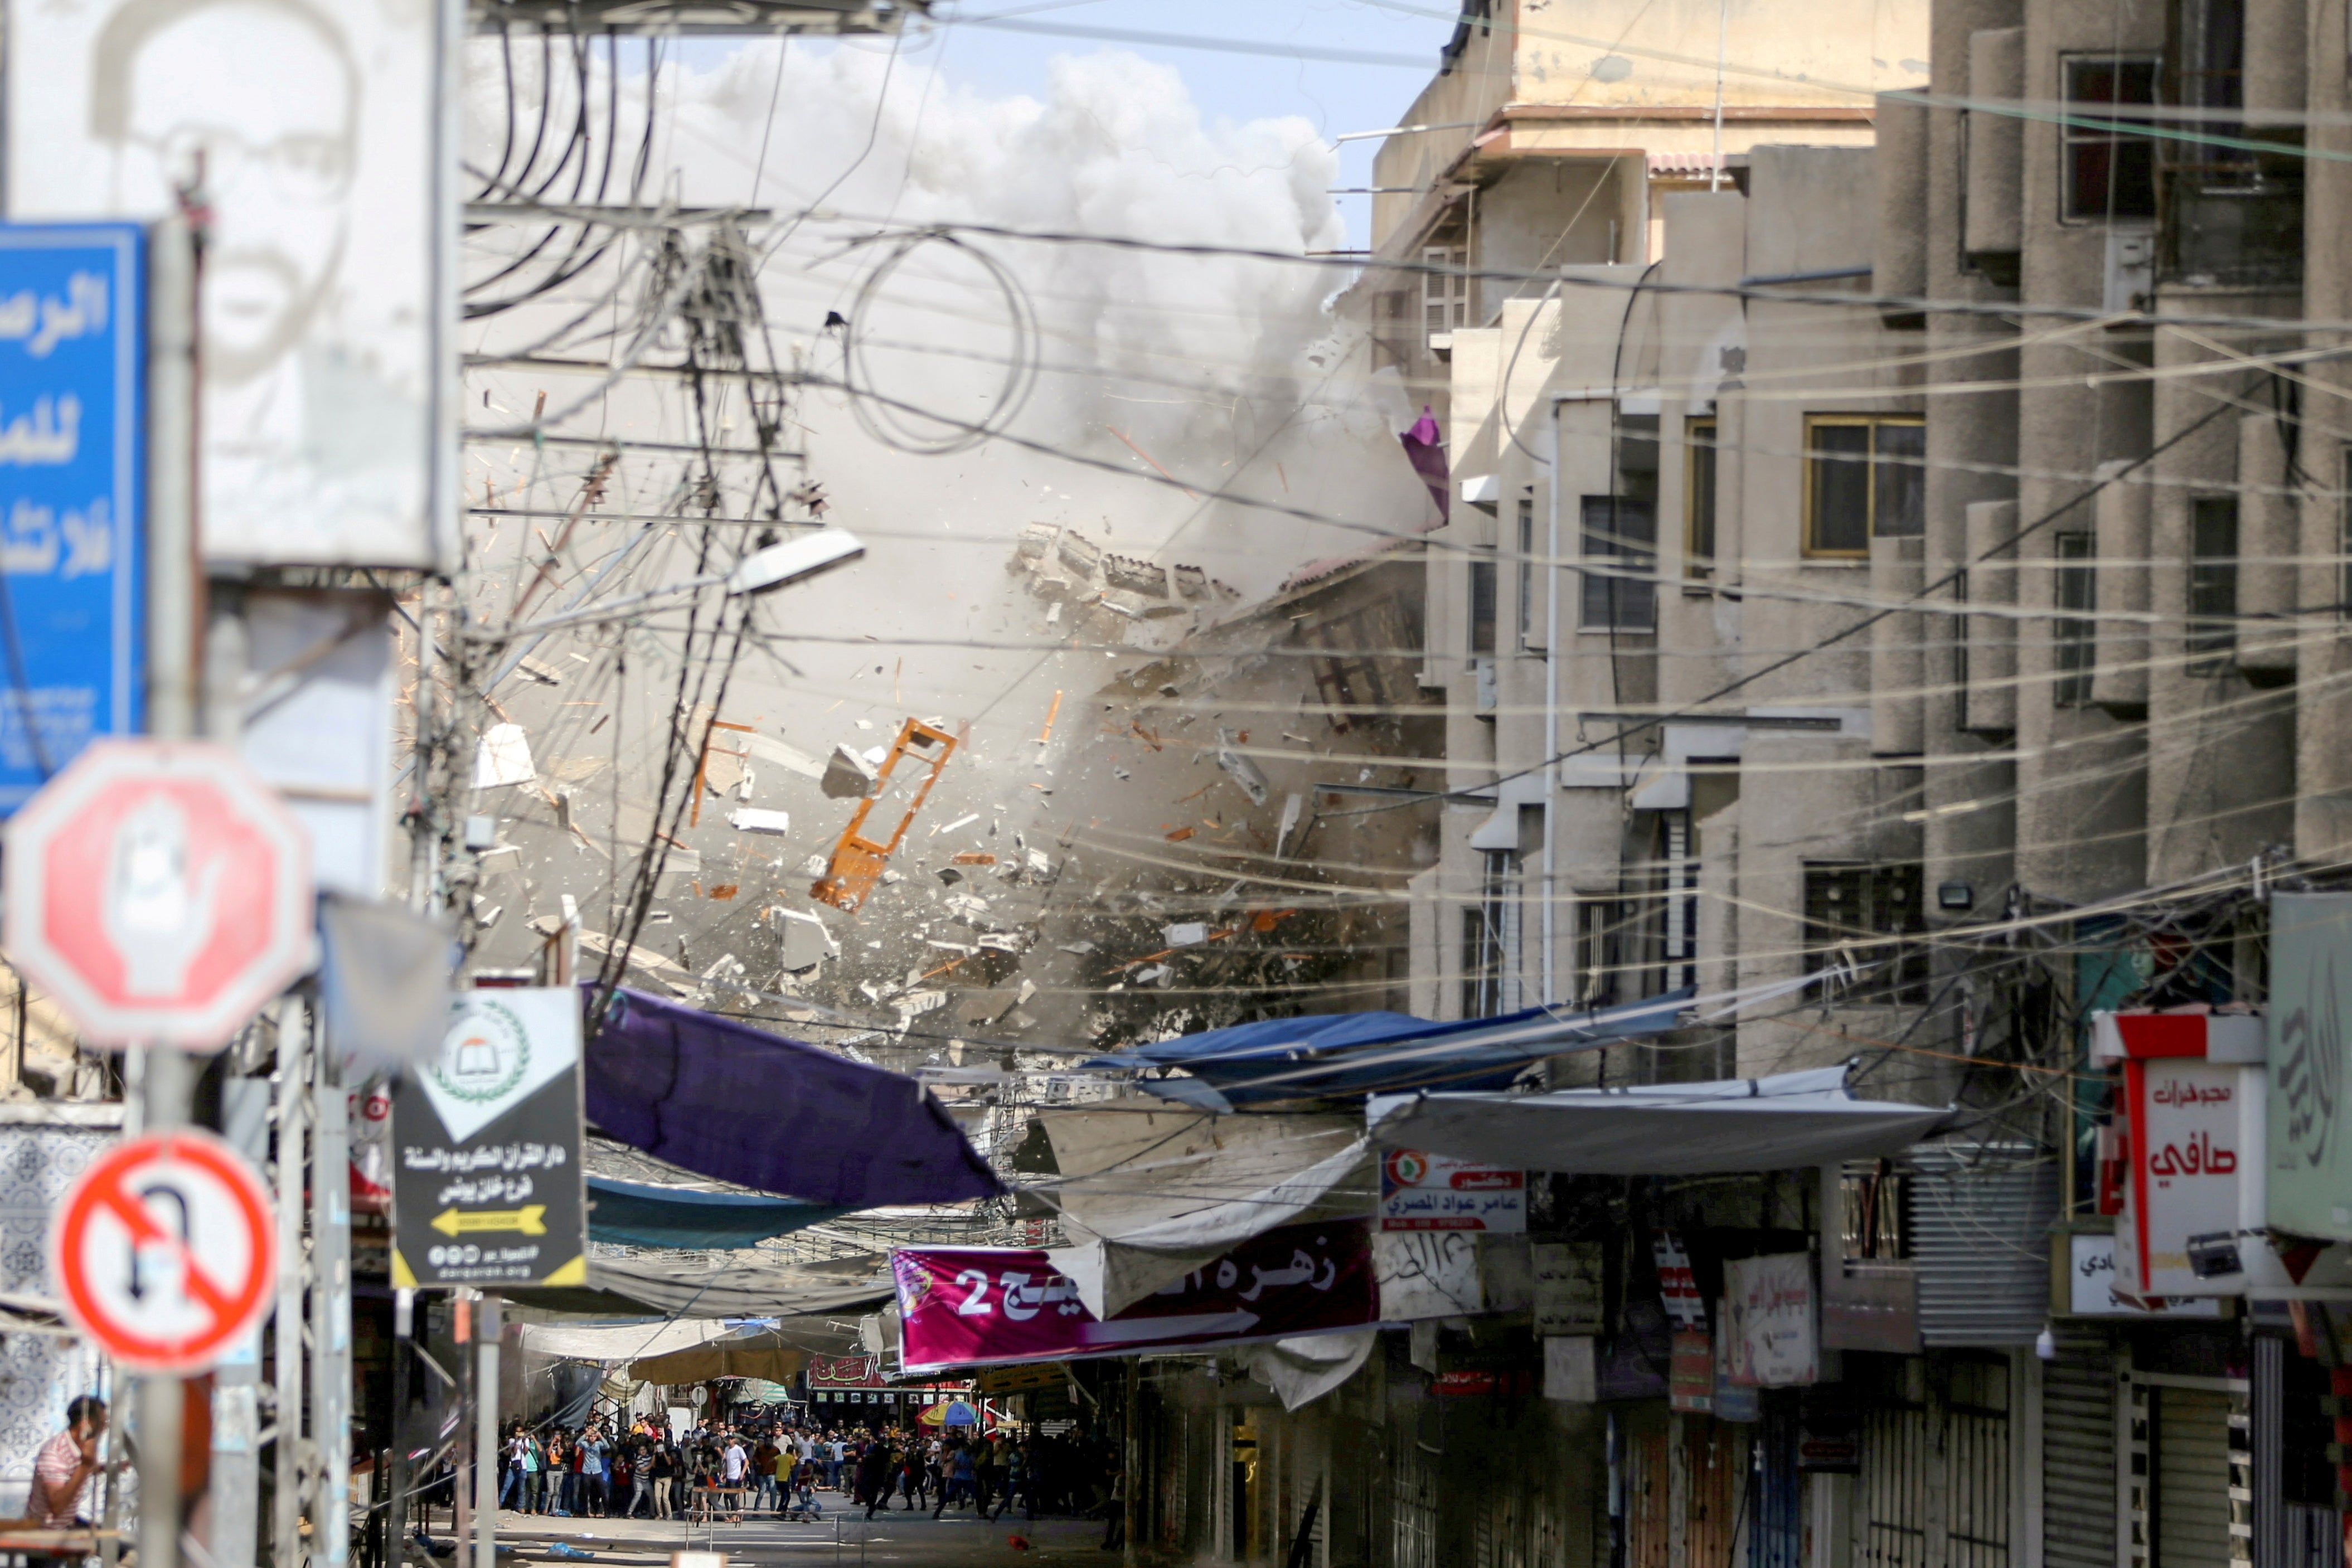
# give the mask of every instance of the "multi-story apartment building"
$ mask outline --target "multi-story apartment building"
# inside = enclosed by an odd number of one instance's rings
[[[1412,883],[1412,1011],[1447,1019],[1690,993],[1685,1026],[1659,1040],[1556,1061],[1554,1082],[1693,1081],[1855,1061],[1866,1092],[1968,1106],[1952,1134],[1894,1166],[1829,1174],[1792,1205],[1784,1181],[1657,1197],[1738,1256],[1780,1227],[1810,1234],[1820,1267],[1821,1385],[1748,1418],[1681,1398],[1496,1415],[1496,1430],[1608,1479],[1561,1491],[1447,1426],[1446,1459],[1419,1460],[1437,1384],[1390,1355],[1382,1392],[1349,1386],[1324,1423],[1385,1419],[1395,1457],[1352,1536],[1331,1521],[1329,1560],[1590,1562],[2049,1568],[2340,1564],[2336,1478],[2325,1460],[2326,1316],[2301,1301],[2209,1300],[2140,1310],[2097,1287],[2114,1243],[2107,1070],[2087,1051],[2094,1009],[2263,1003],[2267,887],[2343,885],[2352,426],[2343,419],[2347,123],[2347,13],[2301,0],[1935,0],[1919,6],[1571,11],[1539,0],[1478,0],[1378,164],[1373,264],[1358,293],[1372,354],[1440,415],[1452,469],[1451,520],[1427,536],[1426,688],[1444,694],[1447,780],[1436,862]],[[1298,1486],[1348,1462],[1300,1416]],[[1508,1500],[1447,1501],[1448,1477]]]

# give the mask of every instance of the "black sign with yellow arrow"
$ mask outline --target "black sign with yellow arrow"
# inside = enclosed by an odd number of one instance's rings
[[[586,1208],[582,1154],[581,1022],[577,993],[568,988],[477,989],[453,998],[451,1024],[439,1059],[414,1069],[394,1094],[392,1127],[394,1209],[392,1273],[395,1286],[497,1288],[583,1284],[586,1272]]]

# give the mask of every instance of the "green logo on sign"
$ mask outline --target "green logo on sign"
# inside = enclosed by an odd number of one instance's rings
[[[446,1037],[441,1060],[428,1070],[433,1080],[448,1094],[462,1102],[478,1104],[493,1103],[512,1092],[522,1081],[530,1063],[528,1036],[522,1022],[508,1007],[477,998],[467,1015]]]

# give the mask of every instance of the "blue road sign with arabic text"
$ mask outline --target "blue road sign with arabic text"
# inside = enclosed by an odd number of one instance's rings
[[[13,812],[95,737],[138,733],[143,717],[144,233],[131,224],[0,225],[0,817]]]

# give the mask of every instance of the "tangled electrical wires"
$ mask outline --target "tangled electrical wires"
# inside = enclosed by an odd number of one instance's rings
[[[867,274],[854,298],[843,332],[844,383],[852,395],[852,411],[861,428],[876,441],[909,455],[937,456],[965,452],[1003,433],[1021,411],[1034,386],[1039,368],[1038,331],[1034,308],[1024,287],[1001,260],[961,239],[934,228],[896,235],[887,254]],[[1013,345],[987,408],[977,419],[930,415],[880,392],[875,374],[866,325],[886,287],[909,257],[929,246],[943,246],[976,263],[1001,292]],[[887,238],[877,235],[853,243],[852,249]]]
[[[500,157],[495,171],[474,170],[483,185],[476,200],[595,205],[611,196],[623,135],[620,38],[608,33],[604,65],[604,111],[601,133],[594,125],[596,62],[593,38],[571,36],[571,125],[561,147],[548,153],[550,123],[557,112],[558,68],[552,34],[542,34],[539,74],[540,99],[528,145],[517,160],[518,135],[525,111],[518,102],[518,76],[510,27],[499,34],[506,116]],[[466,284],[464,312],[468,319],[493,316],[546,296],[588,272],[609,252],[621,229],[581,218],[557,217],[515,256],[495,270]],[[646,39],[642,124],[634,137],[637,146],[626,177],[626,203],[639,203],[650,168],[655,137],[660,42]],[[551,194],[569,172],[569,190]]]

